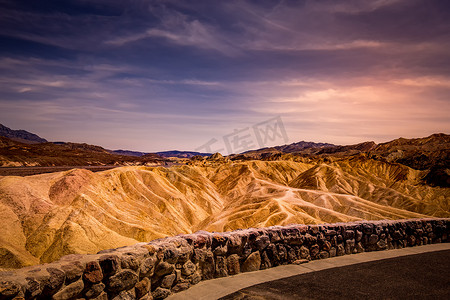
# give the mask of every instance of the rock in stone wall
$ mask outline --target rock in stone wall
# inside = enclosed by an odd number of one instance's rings
[[[281,265],[356,253],[401,248],[449,241],[450,219],[417,219],[407,220],[342,223],[308,226],[304,225],[278,226],[221,233],[212,233],[201,231],[193,234],[176,236],[116,249],[105,250],[93,255],[69,255],[54,263],[29,267],[14,271],[0,273],[0,299],[161,299],[165,298],[172,293],[180,292],[203,280],[232,275],[243,272],[260,270]]]

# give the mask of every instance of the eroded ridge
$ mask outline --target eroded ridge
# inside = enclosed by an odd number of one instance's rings
[[[425,185],[420,183],[425,173],[401,165],[354,157],[327,163],[314,162],[306,163],[286,160],[272,161],[241,161],[231,162],[203,161],[197,165],[182,165],[169,168],[157,167],[123,167],[96,173],[87,170],[75,169],[69,171],[23,177],[11,176],[0,176],[0,210],[2,217],[0,229],[0,271],[53,262],[68,254],[87,254],[180,234],[189,234],[200,230],[222,232],[245,228],[295,224],[317,224],[371,220],[433,218],[450,218],[450,189]]]
[[[305,262],[312,260],[363,252],[403,248],[434,243],[448,242],[448,236],[450,229],[450,219],[410,219],[408,220],[364,221],[318,225],[296,225],[253,228],[220,233],[201,231],[191,234],[175,236],[115,249],[105,250],[93,255],[83,255],[77,254],[65,256],[56,262],[0,273],[0,299],[79,299],[162,299],[173,293],[185,290],[203,280],[233,275],[242,272],[255,271],[280,265]]]

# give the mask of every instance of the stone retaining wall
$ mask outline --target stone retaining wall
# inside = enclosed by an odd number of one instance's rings
[[[169,295],[186,289],[202,280],[232,275],[242,272],[254,271],[286,264],[298,264],[312,260],[370,251],[393,249],[435,243],[447,242],[450,229],[450,219],[416,219],[412,220],[382,221],[370,221],[316,225],[296,225],[240,230],[222,233],[211,233],[202,231],[192,234],[175,236],[115,249],[105,250],[93,255],[69,255],[53,263],[29,267],[14,271],[0,273],[0,299],[163,299]]]

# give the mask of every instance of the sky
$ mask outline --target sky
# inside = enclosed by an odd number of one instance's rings
[[[25,129],[52,141],[86,142],[110,149],[125,149],[149,152],[175,149],[202,151],[205,144],[216,142],[213,150],[224,148],[225,140],[234,134],[253,139],[253,143],[239,144],[257,149],[261,142],[255,142],[255,125],[277,120],[271,128],[283,133],[264,140],[264,146],[306,141],[351,144],[367,141],[384,142],[400,137],[421,137],[440,132],[450,134],[450,0],[342,0],[255,1],[179,0],[154,1],[146,0],[80,0],[76,1],[56,0],[36,1],[0,0],[0,123],[13,129]]]

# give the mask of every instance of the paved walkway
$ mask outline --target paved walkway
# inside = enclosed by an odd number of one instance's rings
[[[212,299],[218,299],[234,293],[242,289],[255,285],[288,277],[324,270],[380,260],[438,251],[450,250],[450,243],[444,244],[437,244],[393,250],[359,253],[361,254],[348,255],[321,260],[317,260],[301,265],[286,265],[260,271],[244,273],[232,276],[210,280],[203,281],[187,290],[170,296],[167,300],[186,299],[197,299],[201,300]],[[262,299],[271,297],[252,296],[254,297],[227,297],[227,299]],[[439,270],[443,276],[448,277],[448,270]],[[285,299],[289,299],[289,295],[287,294],[279,297]],[[355,298],[364,298],[362,294],[358,297],[355,294]],[[278,299],[275,295],[272,299]],[[448,254],[446,258],[448,264]],[[411,272],[415,272],[414,268]],[[345,275],[349,274],[346,271]]]
[[[450,299],[450,279],[448,272],[450,268],[450,250],[443,250],[374,261],[323,270],[289,277],[263,283],[246,288],[224,297],[219,300],[308,300],[322,300],[361,299],[368,300],[391,299],[419,299],[446,300]]]

